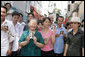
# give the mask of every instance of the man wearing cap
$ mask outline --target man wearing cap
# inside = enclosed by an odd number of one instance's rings
[[[80,22],[81,24],[80,19],[79,17],[72,17],[71,22],[70,22],[72,26],[73,30],[70,32],[68,34],[67,42],[66,43],[64,52],[64,56],[84,56],[84,34],[80,28],[79,30]]]

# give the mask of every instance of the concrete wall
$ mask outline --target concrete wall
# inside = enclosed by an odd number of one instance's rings
[[[82,13],[83,15],[84,11],[84,2],[83,0],[79,6],[79,9],[78,16],[81,16]]]
[[[77,16],[81,18],[81,20],[84,19],[84,1],[75,1],[72,5],[72,2],[70,5],[70,10],[71,16],[69,17],[76,16]],[[74,11],[72,14],[74,4],[73,6],[73,4],[76,3],[80,6],[78,7],[79,9],[77,13]],[[77,10],[77,9],[76,8],[76,10]]]

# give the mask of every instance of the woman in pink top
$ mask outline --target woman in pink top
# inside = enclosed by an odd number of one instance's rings
[[[44,39],[44,47],[42,48],[41,49],[42,52],[41,53],[42,56],[53,56],[54,55],[53,46],[55,42],[55,37],[53,31],[52,32],[49,28],[49,25],[51,21],[50,18],[47,17],[42,20],[43,29],[39,32],[41,32],[42,36]]]

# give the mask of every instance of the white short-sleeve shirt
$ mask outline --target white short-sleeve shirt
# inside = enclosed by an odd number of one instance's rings
[[[8,34],[9,30],[10,32],[13,36],[15,36],[15,32],[14,27],[11,21],[5,20],[1,26],[5,24],[8,26],[8,31],[6,32],[2,30],[1,31],[1,56],[6,56],[7,51],[9,48],[9,42],[10,44]],[[12,41],[14,40],[13,38]]]

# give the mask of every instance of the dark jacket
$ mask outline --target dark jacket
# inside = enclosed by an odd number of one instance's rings
[[[68,34],[67,42],[65,43],[69,45],[68,49],[67,56],[81,56],[82,52],[82,48],[84,48],[84,32],[80,29],[79,28],[77,32],[74,36],[73,33],[73,31],[72,31],[69,33]]]

